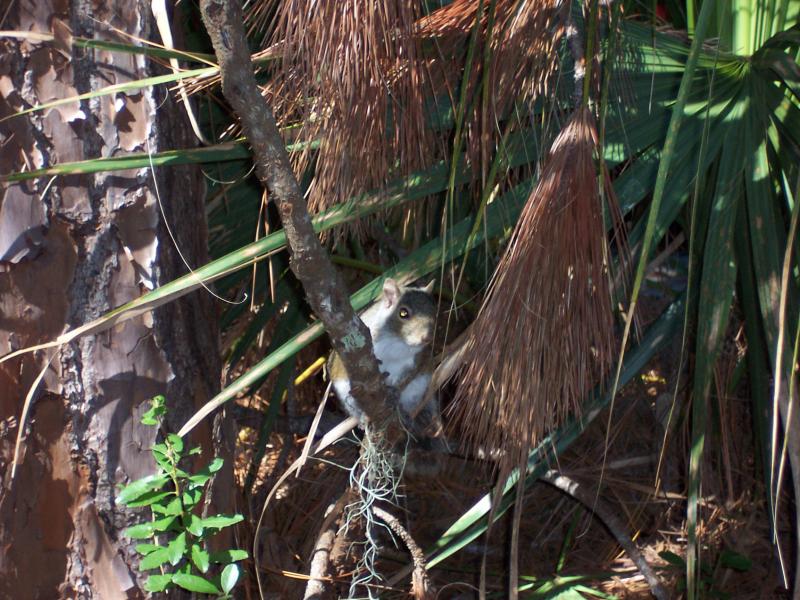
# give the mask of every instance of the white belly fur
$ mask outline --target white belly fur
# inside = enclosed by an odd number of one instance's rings
[[[388,385],[396,386],[414,367],[416,355],[422,350],[421,346],[410,346],[398,337],[392,335],[379,338],[374,344],[375,355],[380,363],[380,370],[386,376]]]
[[[426,391],[431,378],[431,374],[426,372],[419,375],[409,382],[402,391],[400,397],[400,404],[403,412],[410,415],[422,400]]]
[[[385,376],[388,385],[395,386],[403,380],[415,366],[416,355],[423,350],[422,346],[410,346],[396,336],[380,336],[374,343],[374,353],[380,363],[379,367],[381,372]],[[400,407],[407,414],[411,413],[423,396],[430,380],[430,374],[424,372],[408,383],[404,389],[400,391]],[[337,379],[332,381],[335,392],[345,409],[350,415],[360,417],[362,412],[358,407],[356,400],[350,393],[351,387],[349,379]]]

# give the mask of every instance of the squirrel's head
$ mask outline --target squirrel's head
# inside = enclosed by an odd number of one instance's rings
[[[394,279],[387,279],[384,283],[382,301],[385,309],[392,312],[386,322],[386,327],[411,346],[422,346],[432,343],[435,326],[436,314],[436,305],[431,294],[433,287],[433,280],[423,288],[401,287]]]

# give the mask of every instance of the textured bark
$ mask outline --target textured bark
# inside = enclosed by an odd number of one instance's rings
[[[353,394],[368,417],[378,427],[389,427],[390,439],[400,434],[399,429],[391,420],[393,402],[386,400],[389,393],[380,374],[368,329],[354,313],[344,284],[314,232],[302,192],[293,172],[273,114],[262,96],[256,83],[245,36],[241,6],[239,0],[201,0],[201,12],[220,65],[223,93],[239,118],[246,136],[253,149],[257,176],[269,191],[277,205],[291,254],[291,269],[303,286],[309,304],[323,324],[350,377]]]
[[[62,349],[53,360],[33,406],[21,463],[12,486],[10,465],[21,406],[29,386],[50,355],[39,354],[0,364],[0,448],[0,597],[37,598],[142,598],[132,545],[120,536],[121,529],[140,516],[115,504],[116,486],[152,472],[154,465],[149,450],[156,432],[138,423],[146,400],[161,392],[169,398],[170,424],[175,429],[218,390],[220,368],[213,306],[206,294],[195,294],[97,336],[84,337]],[[148,170],[38,180],[0,187],[0,354],[51,339],[186,272],[165,229]],[[0,39],[0,117],[36,104],[151,75],[150,64],[145,57],[73,48],[68,35],[107,38],[99,23],[108,23],[136,37],[151,36],[149,3],[144,0],[20,0],[10,4],[2,28],[56,34],[56,43]],[[72,161],[137,151],[184,147],[192,143],[180,109],[160,88],[76,102],[0,123],[0,173],[12,173]],[[186,258],[195,266],[207,261],[202,177],[191,168],[175,168],[157,173],[166,217]],[[210,451],[209,427],[196,438]],[[231,498],[216,497],[218,508],[229,508]],[[220,487],[231,494],[230,471]]]

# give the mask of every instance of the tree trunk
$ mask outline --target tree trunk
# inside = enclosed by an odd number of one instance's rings
[[[175,430],[218,390],[220,369],[217,328],[210,296],[199,292],[101,334],[78,339],[53,356],[53,350],[0,364],[0,598],[143,598],[133,544],[119,534],[123,528],[142,516],[115,504],[117,485],[147,475],[155,467],[149,451],[156,433],[138,422],[146,400],[161,392],[168,398],[170,428]],[[187,272],[167,231],[149,170],[37,179],[0,188],[0,354],[46,341]],[[33,105],[152,75],[150,62],[143,56],[72,47],[69,35],[112,40],[114,35],[99,23],[107,23],[141,39],[153,38],[149,3],[144,0],[21,0],[5,4],[1,29],[54,33],[56,42],[0,39],[0,118]],[[137,152],[194,145],[182,110],[163,87],[79,101],[0,123],[0,173],[20,172],[65,162]],[[156,174],[167,222],[183,255],[193,268],[207,261],[203,180],[196,168],[163,168]],[[52,356],[50,366],[32,407],[20,465],[12,483],[10,468],[21,408],[30,385]],[[226,459],[227,497],[216,498],[216,510],[230,510],[231,461]],[[209,426],[194,437],[209,454],[212,448]]]

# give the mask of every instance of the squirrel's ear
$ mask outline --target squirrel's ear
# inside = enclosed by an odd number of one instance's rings
[[[383,296],[386,307],[390,307],[397,303],[399,300],[401,293],[399,286],[395,280],[391,278],[385,280],[383,287]]]
[[[435,280],[431,280],[427,285],[420,289],[424,292],[430,294],[433,292]]]

